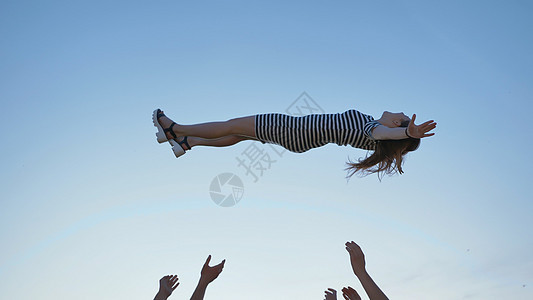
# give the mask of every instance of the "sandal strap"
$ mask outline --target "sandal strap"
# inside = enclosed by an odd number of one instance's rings
[[[183,145],[185,145],[187,149],[183,149],[186,150],[191,150],[192,147],[189,144],[187,140],[188,137],[186,135],[183,140],[180,142],[177,143],[183,148]]]
[[[171,129],[176,125],[178,125],[174,122],[168,127],[169,128],[163,129],[165,133],[169,132],[175,140],[177,137],[177,136],[173,130]]]
[[[164,133],[165,133],[169,132],[175,140],[178,137],[172,129],[178,123],[173,122],[168,128],[164,129],[163,128]],[[166,115],[159,109],[158,108],[157,115],[157,119],[158,119],[164,116],[166,117]]]

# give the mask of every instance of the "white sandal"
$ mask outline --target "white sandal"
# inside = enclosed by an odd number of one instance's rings
[[[169,128],[164,129],[158,120],[161,117],[166,115],[159,109],[155,109],[152,117],[154,126],[159,130],[156,134],[157,140],[159,143],[163,143],[169,141],[166,135],[167,131],[168,132],[174,137],[172,138],[178,138],[172,129],[174,125],[178,125],[174,122],[172,123]]]
[[[175,139],[168,140],[172,147],[172,150],[177,158],[181,156],[187,152],[185,151],[191,150],[191,146],[189,144],[187,140],[188,137],[186,135],[183,140],[180,142],[179,142]]]

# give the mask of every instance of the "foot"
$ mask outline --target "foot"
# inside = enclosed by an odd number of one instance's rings
[[[167,129],[175,122],[173,121],[165,115],[163,111],[161,111],[162,114],[163,115],[158,118],[159,125],[160,124],[166,132],[166,128]],[[165,134],[168,140],[172,139],[175,137],[171,134],[172,133],[167,131]]]
[[[186,151],[191,149],[191,147],[187,140],[188,140],[188,137],[184,136],[186,137],[178,137],[174,139],[169,139],[169,142],[172,147],[172,150],[177,158],[181,156],[186,153]]]
[[[181,148],[185,151],[191,150],[190,141],[190,137],[187,139],[189,140],[184,142],[184,140],[187,138],[185,137],[181,136],[174,139],[173,140],[177,142]]]

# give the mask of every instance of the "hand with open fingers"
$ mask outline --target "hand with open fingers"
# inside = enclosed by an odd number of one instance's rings
[[[345,245],[350,257],[350,261],[352,266],[352,269],[356,275],[365,272],[365,260],[364,255],[360,247],[353,241],[349,242],[345,242],[347,243]]]
[[[212,267],[209,266],[210,258],[211,260],[211,255],[209,255],[206,261],[203,266],[203,267],[201,271],[201,280],[206,281],[204,282],[209,283],[216,279],[222,271],[225,263],[225,259],[220,263],[219,264]]]
[[[421,138],[428,137],[434,135],[434,133],[427,133],[430,131],[434,129],[435,129],[437,124],[432,120],[423,123],[419,125],[415,125],[416,114],[413,114],[411,120],[408,125],[407,130],[407,134],[409,137],[416,138]]]
[[[337,300],[337,291],[335,289],[329,288],[325,292],[325,300]]]
[[[352,287],[348,286],[349,287],[344,287],[342,290],[344,299],[347,300],[361,300],[361,298],[359,295]]]
[[[168,298],[177,287],[179,284],[177,275],[169,275],[162,277],[159,282],[160,284],[158,295]]]

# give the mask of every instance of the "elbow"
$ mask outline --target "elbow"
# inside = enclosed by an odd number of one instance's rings
[[[372,134],[372,138],[377,141],[378,140],[383,140],[386,139],[382,136],[378,134]]]
[[[382,140],[386,139],[385,133],[387,133],[381,125],[374,128],[370,131],[370,136],[375,140]]]
[[[374,130],[371,134],[371,138],[373,138],[375,140],[381,140],[386,139],[383,135],[382,133],[377,130]]]

